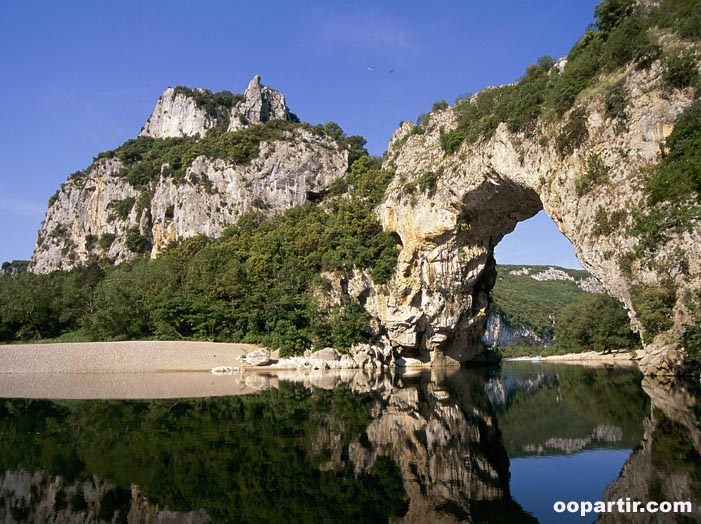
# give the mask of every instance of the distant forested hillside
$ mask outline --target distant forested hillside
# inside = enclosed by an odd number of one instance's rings
[[[550,266],[499,265],[497,281],[492,291],[492,301],[486,342],[499,347],[516,346],[510,353],[528,353],[528,349],[517,346],[541,345],[555,346],[551,351],[560,352],[591,350],[627,349],[639,346],[638,337],[631,331],[628,316],[622,305],[606,294],[600,284],[586,271]]]

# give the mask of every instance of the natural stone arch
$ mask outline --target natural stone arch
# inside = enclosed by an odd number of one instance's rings
[[[458,362],[473,358],[484,329],[489,301],[488,296],[496,277],[493,250],[500,240],[514,229],[517,223],[533,216],[543,207],[536,192],[492,172],[463,195],[457,195],[447,208],[438,207],[432,199],[420,201],[412,191],[400,198],[417,199],[413,212],[396,214],[391,207],[386,207],[384,227],[399,234],[403,245],[398,264],[398,273],[385,299],[384,324],[392,341],[407,349],[416,348],[420,360],[440,360],[445,356]]]
[[[626,267],[622,261],[638,240],[626,236],[622,228],[603,235],[596,230],[596,213],[638,209],[645,198],[641,181],[645,167],[656,163],[659,147],[690,100],[686,98],[664,96],[654,89],[641,90],[626,111],[630,118],[625,130],[617,129],[606,116],[600,99],[583,100],[577,110],[586,124],[586,136],[578,145],[565,152],[554,144],[569,116],[550,126],[539,124],[531,135],[510,133],[502,123],[491,138],[472,144],[464,143],[455,154],[446,154],[440,144],[442,135],[457,126],[457,116],[452,108],[433,112],[417,133],[414,124],[404,123],[392,138],[384,167],[397,173],[377,213],[385,229],[400,236],[402,244],[397,271],[388,286],[375,286],[374,293],[364,296],[364,305],[381,323],[390,342],[397,352],[417,356],[426,363],[471,360],[481,349],[475,344],[482,334],[490,290],[494,282],[493,249],[503,236],[512,231],[517,223],[534,215],[542,208],[573,245],[580,263],[600,281],[608,293],[622,302],[629,310],[634,329],[642,330],[633,308],[632,292],[639,287],[660,285],[663,279],[676,279],[677,293],[673,328],[645,346],[649,353],[642,363],[648,372],[676,372],[681,362],[679,350],[683,325],[687,317],[682,298],[687,289],[698,289],[701,236],[697,230],[681,234],[677,247],[683,251],[688,279],[683,281],[668,254],[660,253],[660,262],[666,265],[665,274],[645,267]],[[578,193],[576,183],[594,161],[602,163],[607,171],[607,181],[584,194]]]

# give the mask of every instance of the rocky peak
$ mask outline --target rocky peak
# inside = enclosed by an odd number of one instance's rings
[[[258,135],[256,149],[248,158],[229,157],[208,146],[207,131],[213,128],[246,134],[242,128],[255,126],[274,119],[287,119],[289,113],[282,94],[261,84],[260,76],[255,76],[243,95],[180,87],[166,89],[139,136],[160,139],[171,137],[189,137],[202,139],[181,144],[152,144],[150,140],[133,141],[153,155],[156,147],[169,151],[174,157],[158,156],[158,166],[145,167],[140,159],[123,160],[119,149],[103,154],[88,168],[71,176],[53,198],[39,233],[29,272],[40,273],[76,268],[94,255],[118,263],[132,259],[139,253],[147,253],[155,257],[173,242],[198,235],[217,237],[243,214],[256,211],[271,215],[305,203],[310,195],[323,194],[327,187],[347,171],[349,153],[335,138],[312,130],[309,126],[290,124],[283,130],[267,128]],[[194,154],[177,173],[168,158],[182,158],[182,148],[190,148]],[[144,177],[132,176],[140,172]]]
[[[210,117],[205,109],[198,106],[195,98],[184,93],[177,92],[175,88],[168,87],[159,98],[155,108],[139,135],[155,138],[203,136],[209,128],[215,127],[217,121]],[[205,90],[192,90],[197,92]]]
[[[228,92],[214,93],[202,88],[168,87],[159,98],[154,110],[139,135],[155,138],[184,137],[203,137],[209,129],[220,127],[233,131],[252,125],[262,123],[273,119],[288,120],[289,113],[283,94],[262,84],[260,76],[256,75],[251,81],[243,95],[235,95]]]
[[[244,94],[244,100],[233,109],[228,130],[232,131],[246,126],[252,124],[262,123],[274,119],[287,120],[289,113],[283,94],[266,86],[262,85],[260,76],[256,75],[250,82]]]

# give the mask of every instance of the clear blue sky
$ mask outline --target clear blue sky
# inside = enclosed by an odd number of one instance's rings
[[[493,2],[441,1],[432,3],[413,1],[207,1],[76,0],[65,2],[5,0],[0,13],[0,260],[29,259],[48,199],[71,172],[87,167],[94,155],[136,136],[165,87],[179,85],[242,92],[253,75],[260,74],[264,83],[284,93],[293,112],[311,123],[337,121],[347,133],[365,135],[372,154],[382,154],[398,123],[428,111],[435,100],[453,102],[457,95],[516,80],[540,55],[563,56],[591,22],[596,0],[497,0]],[[573,266],[571,248],[563,237],[562,258],[557,249],[531,249],[549,255],[537,262]],[[546,227],[520,243],[532,247],[536,238],[553,237]],[[499,261],[514,263],[506,244],[498,248]]]

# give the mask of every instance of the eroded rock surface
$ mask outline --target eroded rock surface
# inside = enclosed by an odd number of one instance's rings
[[[50,522],[54,524],[73,524],[89,522],[99,524],[117,522],[123,522],[131,524],[206,524],[211,522],[209,515],[202,509],[185,512],[172,511],[153,503],[133,484],[129,490],[120,488],[94,475],[83,481],[68,481],[59,475],[52,476],[42,472],[28,472],[23,470],[5,471],[0,480],[0,522],[6,523],[41,522]]]
[[[276,119],[287,120],[291,117],[283,94],[266,86],[262,85],[260,76],[256,75],[249,84],[244,94],[233,107],[205,107],[197,102],[196,95],[207,96],[207,92],[203,89],[188,90],[169,87],[163,93],[159,99],[153,112],[142,129],[140,136],[159,138],[204,136],[208,130],[225,125],[228,131],[234,131],[250,125],[254,125]]]
[[[92,256],[105,257],[118,264],[136,256],[128,242],[129,235],[140,237],[153,258],[172,242],[199,235],[216,237],[246,212],[259,211],[269,215],[306,203],[310,195],[322,194],[331,182],[344,174],[348,166],[348,152],[334,140],[303,127],[295,127],[282,133],[282,138],[260,142],[258,154],[248,162],[241,163],[204,156],[197,156],[187,168],[183,178],[170,175],[169,165],[164,164],[159,178],[146,185],[134,186],[123,176],[124,164],[119,158],[103,158],[86,172],[73,175],[64,183],[51,202],[38,236],[29,270],[36,273],[71,269],[84,263]],[[161,98],[141,135],[160,139],[178,137],[201,137],[211,128],[223,125],[223,120],[208,116],[205,109],[199,108],[193,98],[169,88]],[[286,119],[288,114],[283,95],[260,84],[260,77],[255,77],[248,87],[244,98],[226,119],[231,131],[273,119]]]
[[[319,424],[316,453],[330,458],[321,466],[324,471],[341,471],[349,464],[357,475],[374,471],[380,462],[389,459],[400,468],[403,485],[409,500],[407,513],[395,521],[403,523],[447,523],[487,521],[489,515],[501,514],[514,523],[536,522],[534,518],[525,513],[511,498],[509,490],[509,461],[502,444],[491,405],[483,391],[484,379],[467,370],[439,370],[433,369],[394,379],[403,385],[397,388],[390,382],[384,381],[384,387],[374,389],[373,401],[367,404],[372,419],[362,435],[351,440],[346,453],[342,453],[342,440],[331,424]]]
[[[663,87],[659,65],[647,71],[632,71],[625,81],[625,89],[630,93],[626,124],[623,129],[606,115],[601,97],[595,93],[583,96],[572,111],[583,112],[587,137],[568,154],[554,146],[568,118],[546,125],[539,123],[533,134],[511,133],[502,122],[492,138],[471,145],[466,140],[455,154],[446,154],[441,146],[441,136],[457,127],[457,115],[454,107],[435,111],[423,122],[419,133],[413,123],[403,123],[391,139],[384,167],[397,173],[377,213],[385,229],[398,235],[402,245],[397,271],[386,287],[366,286],[355,295],[364,297],[366,308],[380,320],[394,346],[430,362],[467,361],[481,351],[479,343],[487,318],[488,294],[494,282],[494,246],[520,222],[544,209],[564,235],[573,243],[580,262],[602,285],[606,292],[623,302],[628,309],[635,329],[643,332],[632,301],[633,289],[660,286],[671,281],[677,292],[673,327],[645,345],[648,353],[640,366],[648,373],[672,373],[679,370],[683,356],[679,341],[689,314],[683,302],[688,291],[701,288],[701,227],[684,231],[654,254],[654,263],[643,266],[635,262],[626,265],[624,260],[636,246],[637,239],[625,236],[624,226],[604,235],[596,230],[596,216],[601,208],[608,213],[622,211],[632,220],[630,213],[646,200],[641,183],[646,169],[657,162],[660,146],[685,108],[694,100],[692,90],[668,92]],[[576,189],[576,180],[586,172],[592,154],[604,163],[608,179],[581,196]]]

